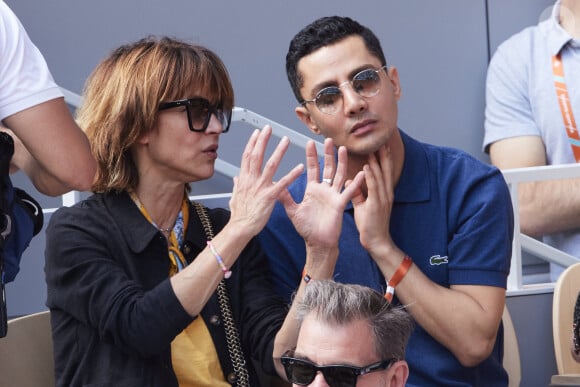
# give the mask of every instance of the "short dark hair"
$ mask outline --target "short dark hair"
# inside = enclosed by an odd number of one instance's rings
[[[320,48],[336,43],[350,36],[355,35],[360,36],[363,40],[367,49],[380,60],[382,65],[386,65],[386,60],[379,40],[375,34],[368,28],[348,17],[331,16],[319,18],[305,27],[294,36],[290,43],[286,59],[286,70],[288,79],[291,87],[298,102],[302,103],[304,100],[300,93],[300,89],[303,85],[303,78],[298,72],[297,67],[298,63],[303,57],[308,55]]]
[[[308,315],[312,313],[318,321],[331,325],[343,325],[360,320],[366,320],[374,338],[376,356],[382,359],[396,358],[400,360],[404,359],[407,342],[414,327],[414,321],[410,314],[402,307],[394,307],[385,299],[383,295],[371,288],[359,285],[338,283],[332,280],[316,280],[309,283],[300,302],[296,306],[298,319],[302,320]]]

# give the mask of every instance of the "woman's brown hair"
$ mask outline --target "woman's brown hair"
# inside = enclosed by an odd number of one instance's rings
[[[220,58],[212,51],[202,46],[194,45],[168,37],[148,37],[133,43],[124,45],[116,49],[96,67],[87,80],[83,94],[84,101],[77,112],[77,120],[88,136],[93,154],[97,161],[98,166],[92,190],[97,192],[130,190],[138,185],[138,173],[131,155],[131,147],[141,135],[150,131],[155,125],[160,103],[194,97],[193,92],[201,93],[213,103],[218,104],[225,110],[231,110],[234,105],[233,89],[226,67]]]

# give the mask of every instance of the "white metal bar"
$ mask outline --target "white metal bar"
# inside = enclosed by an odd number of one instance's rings
[[[580,178],[580,164],[566,164],[564,165],[556,165],[522,168],[502,170],[502,173],[508,183],[517,184],[517,183],[534,181],[549,180],[572,178]]]
[[[192,200],[198,201],[216,199],[227,199],[231,198],[232,194],[230,193],[220,193],[216,194],[197,195],[193,195],[189,196],[189,199]]]
[[[579,261],[579,259],[520,233],[520,227],[518,197],[518,184],[524,182],[559,179],[574,178],[580,178],[580,164],[570,164],[569,165],[547,166],[512,169],[502,171],[510,190],[510,194],[514,211],[514,235],[511,262],[511,269],[508,278],[508,293],[515,294],[524,291],[542,292],[552,284],[541,284],[537,286],[523,285],[522,262],[522,250],[529,252],[546,261],[566,266]],[[274,135],[278,137],[287,136],[293,145],[304,148],[307,142],[312,139],[257,113],[241,107],[234,107],[232,120],[246,123],[255,128],[270,124]],[[239,172],[239,167],[219,159],[216,162],[216,171],[229,177],[235,177]],[[67,103],[77,108],[83,100],[80,96],[66,89],[61,88]],[[63,205],[72,205],[81,197],[77,191],[63,195]],[[195,197],[200,200],[207,199],[219,199],[229,197],[230,193],[207,195]],[[318,154],[323,154],[323,143],[315,141]],[[50,209],[45,212],[54,211]]]
[[[508,293],[513,294],[524,290],[529,291],[530,285],[523,285],[522,276],[522,260],[521,255],[522,251],[526,251],[543,260],[561,265],[565,267],[580,261],[580,260],[542,242],[532,238],[520,232],[518,189],[519,183],[538,181],[578,178],[580,177],[580,164],[568,164],[564,165],[557,165],[522,168],[503,170],[502,172],[510,190],[510,194],[514,210],[514,235],[510,274],[508,277]],[[545,286],[548,284],[539,284]]]
[[[62,200],[63,206],[71,206],[78,202],[80,199],[80,192],[78,191],[71,191],[62,195]]]
[[[233,112],[232,121],[239,121],[247,123],[252,126],[260,128],[266,125],[270,125],[272,128],[272,133],[278,137],[282,137],[284,136],[288,137],[291,143],[304,149],[308,141],[314,140],[313,139],[295,131],[272,120],[247,109],[239,107],[234,107]],[[319,155],[322,155],[324,151],[323,145],[321,142],[315,141],[316,148]]]
[[[234,107],[232,117],[232,121],[244,122],[254,127],[262,127],[269,124],[272,128],[272,132],[275,136],[280,137],[287,136],[291,143],[304,149],[308,141],[312,140],[311,138],[295,131],[272,120],[247,109],[240,107]],[[216,171],[229,177],[233,177],[239,174],[239,167],[218,158],[216,161]],[[81,96],[67,89],[61,87],[66,103],[76,108],[81,104],[82,100]],[[323,144],[315,140],[318,154],[323,154]]]
[[[522,250],[532,253],[533,255],[549,262],[557,264],[566,267],[576,263],[580,262],[580,259],[577,258],[560,250],[539,241],[524,234],[520,235],[521,246]]]
[[[519,220],[518,189],[517,184],[508,184],[514,213],[514,233],[512,245],[512,255],[511,259],[510,270],[507,281],[507,290],[516,289],[521,289],[523,283],[522,262],[520,240],[519,235],[520,225]]]
[[[60,87],[62,94],[63,92],[64,98],[66,103],[76,108],[79,107],[82,101],[82,97],[79,95],[67,89]]]
[[[239,173],[239,167],[236,166],[223,160],[218,158],[216,161],[215,165],[215,169],[221,173],[231,178],[236,177]]]

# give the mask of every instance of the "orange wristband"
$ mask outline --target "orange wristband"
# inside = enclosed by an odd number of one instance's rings
[[[401,263],[393,275],[390,280],[387,281],[387,289],[384,297],[391,303],[395,292],[395,288],[404,277],[407,273],[413,262],[409,256],[406,254]]]

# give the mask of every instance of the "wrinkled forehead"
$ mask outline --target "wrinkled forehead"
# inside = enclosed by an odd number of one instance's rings
[[[309,313],[302,322],[295,351],[296,355],[307,359],[319,365],[340,364],[346,364],[356,366],[363,366],[377,361],[374,344],[369,326],[365,321],[357,320],[343,324],[326,323],[313,313]]]

